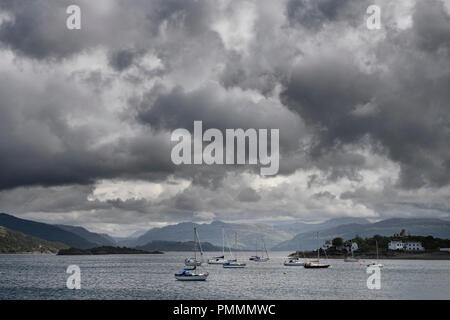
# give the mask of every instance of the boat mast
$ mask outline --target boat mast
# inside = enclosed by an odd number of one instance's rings
[[[319,232],[317,232],[317,240],[318,248],[317,246],[318,250],[317,248],[318,254],[318,261],[320,256],[320,252],[319,237]]]
[[[377,259],[377,263],[379,259],[378,250],[378,246],[377,241],[375,238],[376,243],[376,247]]]
[[[266,247],[264,239],[262,239],[264,248],[267,258],[269,258],[269,257]]]
[[[224,250],[225,246],[224,248],[225,244],[225,240],[224,231],[224,227],[222,227],[222,239],[223,247],[222,249],[223,257],[225,257],[224,251],[226,250]]]
[[[197,253],[196,238],[196,227],[194,227],[194,262],[198,261],[197,260]]]

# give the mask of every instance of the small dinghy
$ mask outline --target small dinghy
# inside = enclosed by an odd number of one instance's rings
[[[176,280],[183,281],[205,281],[210,273],[207,272],[200,273],[196,272],[192,272],[192,271],[196,271],[196,267],[195,266],[191,268],[185,268],[183,272],[175,275]]]

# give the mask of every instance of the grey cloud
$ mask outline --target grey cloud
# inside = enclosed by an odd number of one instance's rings
[[[437,48],[425,56],[415,50],[415,42],[405,41],[397,41],[410,36],[411,30],[399,31],[378,48],[377,57],[381,65],[385,65],[388,70],[369,73],[362,71],[349,53],[337,52],[333,59],[317,55],[297,66],[282,95],[284,103],[300,114],[309,126],[316,127],[316,138],[311,154],[316,159],[333,149],[338,150],[349,144],[369,144],[377,153],[386,154],[393,160],[401,164],[400,185],[406,188],[418,188],[424,186],[444,186],[450,183],[449,164],[450,156],[447,145],[450,138],[448,108],[441,101],[448,101],[449,96],[447,88],[450,75],[446,56],[439,53]],[[443,34],[438,32],[429,35],[433,40],[442,43]],[[430,14],[426,10],[414,15],[414,25],[421,22],[419,16]],[[373,111],[363,114],[359,112],[362,106],[373,105]],[[425,70],[441,70],[431,74]],[[399,53],[392,55],[394,50]]]
[[[242,190],[241,190],[238,195],[238,200],[244,202],[256,202],[260,200],[261,198],[256,191],[252,188],[246,188]]]
[[[0,25],[0,54],[13,56],[10,62],[1,61],[0,98],[0,203],[11,210],[29,196],[36,199],[21,208],[22,212],[46,212],[93,211],[89,223],[114,222],[176,221],[192,218],[193,211],[213,212],[219,217],[245,217],[305,214],[307,209],[315,210],[319,199],[332,199],[334,204],[344,200],[354,201],[381,214],[394,215],[397,208],[417,213],[445,211],[448,199],[441,195],[450,181],[450,120],[448,107],[450,78],[449,53],[450,19],[442,1],[416,1],[411,28],[397,29],[393,21],[386,20],[382,32],[369,34],[364,28],[364,17],[369,1],[291,0],[280,3],[266,0],[251,3],[254,17],[243,17],[250,33],[243,41],[237,25],[221,34],[215,27],[219,17],[229,18],[241,3],[233,2],[223,6],[211,1],[148,0],[74,1],[46,1],[2,0],[0,10],[12,17]],[[194,120],[202,120],[205,128],[279,128],[281,147],[280,175],[289,180],[296,170],[310,175],[301,181],[312,193],[312,201],[299,210],[290,184],[257,192],[240,179],[254,168],[231,166],[174,166],[170,160],[170,131],[177,128],[191,129]],[[192,181],[192,187],[160,203],[144,199],[85,201],[98,179],[141,179],[156,182],[165,180],[170,176]],[[364,182],[364,172],[376,174],[391,160],[400,167],[399,185],[384,184],[381,191],[375,193],[370,189],[331,195],[320,189],[346,178],[355,184]],[[67,4],[79,4],[82,9],[82,30],[73,33],[65,28]],[[104,65],[91,69],[71,69],[79,57],[97,62],[107,57]],[[423,189],[426,195],[412,201],[403,193]],[[271,203],[283,197],[289,204],[274,213]],[[237,37],[244,50],[231,48],[226,37]],[[144,65],[150,55],[159,62],[155,69]],[[63,188],[52,197],[42,189]],[[223,183],[227,179],[242,182],[238,187]],[[60,70],[54,77],[44,77],[53,70]],[[385,162],[372,160],[375,155],[386,158]],[[24,69],[37,71],[23,76]],[[325,211],[316,211],[326,216],[335,214]],[[380,0],[382,8],[389,2]]]

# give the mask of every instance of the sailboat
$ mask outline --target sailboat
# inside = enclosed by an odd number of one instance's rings
[[[317,237],[318,247],[317,251],[318,255],[317,260],[312,260],[308,262],[305,263],[304,268],[315,269],[327,268],[331,265],[323,263],[320,262],[320,253],[319,236],[319,232],[317,232]]]
[[[210,273],[205,272],[199,273],[196,267],[201,265],[201,261],[197,260],[197,240],[199,243],[201,255],[202,253],[201,246],[198,237],[197,229],[194,227],[194,258],[189,258],[185,260],[185,265],[191,267],[184,268],[183,272],[174,275],[176,280],[183,281],[205,281]]]
[[[294,257],[296,258],[289,258],[289,259],[284,261],[284,266],[304,266],[305,264],[305,262],[299,259],[301,258],[297,257]],[[301,250],[301,246],[299,242],[299,247]],[[303,253],[303,258],[304,256],[304,251]]]
[[[197,258],[197,242],[199,243],[200,253],[201,257],[203,257],[203,253],[201,247],[200,240],[199,242],[198,237],[197,228],[194,227],[194,258],[186,258],[185,261],[185,265],[188,266],[201,266],[202,262],[203,259],[199,260]]]
[[[228,261],[225,258],[225,240],[224,229],[222,226],[222,256],[220,256],[214,257],[208,260],[208,264],[218,264],[222,265]]]
[[[262,241],[265,253],[265,256],[255,256],[255,259],[252,261],[259,262],[266,262],[270,260],[265,244],[264,239],[262,239]]]
[[[377,258],[376,262],[373,262],[367,265],[367,267],[375,266],[381,268],[384,266],[380,263],[378,263],[379,258],[378,249],[378,245],[377,240],[375,240],[376,244],[376,250]]]
[[[236,258],[234,259],[229,260],[223,264],[223,268],[245,268],[247,264],[243,263],[239,263]],[[235,233],[235,247],[237,247],[237,233]],[[229,245],[230,255],[233,257],[231,250],[230,246]]]
[[[351,248],[351,253],[352,257],[350,258],[351,257],[346,257],[344,260],[344,262],[359,262],[359,259],[358,259],[354,257],[353,246],[353,242]]]
[[[209,274],[208,272],[199,273],[197,272],[197,268],[198,267],[194,266],[189,268],[185,268],[182,273],[178,274],[175,274],[175,278],[180,281],[205,281],[207,278]]]
[[[255,255],[250,257],[249,259],[250,261],[254,261],[260,258],[260,256],[258,256],[258,242],[256,239],[255,244]]]

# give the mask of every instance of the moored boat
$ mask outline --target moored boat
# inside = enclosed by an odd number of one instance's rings
[[[295,258],[290,258],[289,260],[285,260],[283,264],[285,265],[283,266],[304,266],[305,264],[305,262],[300,260],[301,259]]]
[[[320,260],[320,253],[319,236],[319,232],[317,232],[317,241],[318,245],[317,252],[317,260],[313,260],[309,261],[304,264],[304,268],[311,269],[319,269],[326,268],[330,267],[330,265],[325,263],[321,263]],[[326,250],[325,253],[326,255]]]
[[[379,256],[378,249],[378,245],[377,240],[375,240],[376,244],[376,249],[377,259],[376,261],[371,263],[366,266],[369,267],[376,267],[381,268],[384,266],[380,263],[378,263]]]
[[[222,265],[227,262],[227,259],[225,259],[225,243],[224,228],[222,228],[222,256],[217,256],[210,259],[208,259],[208,264],[213,264]]]
[[[183,281],[205,281],[210,273],[207,272],[200,273],[196,272],[192,272],[192,271],[196,271],[196,267],[192,267],[194,268],[185,268],[182,273],[176,274],[175,275],[176,280]]]
[[[194,257],[186,258],[185,261],[184,260],[186,266],[201,266],[203,260],[202,258],[200,259],[197,258],[197,242],[200,250],[200,256],[203,257],[203,253],[201,248],[201,244],[198,238],[198,235],[197,228],[194,227]]]

